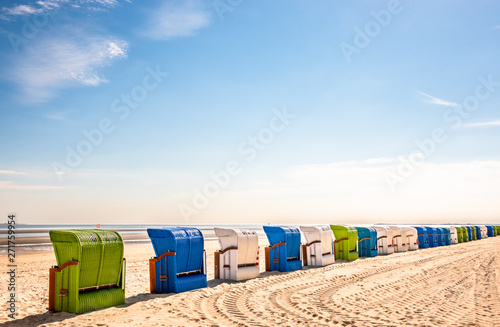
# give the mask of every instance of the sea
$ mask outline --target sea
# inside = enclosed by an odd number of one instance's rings
[[[129,224],[125,225],[113,224],[102,224],[98,225],[92,224],[56,224],[52,225],[36,224],[17,224],[15,230],[15,234],[14,244],[10,242],[10,246],[14,245],[18,250],[27,251],[35,251],[46,250],[52,248],[49,235],[50,230],[83,229],[96,229],[111,230],[120,233],[125,243],[150,243],[147,233],[147,228],[176,227],[180,225],[156,224],[149,224],[145,225],[139,224]],[[218,241],[214,231],[215,227],[224,228],[234,228],[252,230],[256,231],[261,241],[265,240],[266,238],[262,225],[250,224],[245,225],[225,224],[199,225],[201,224],[191,225],[184,224],[183,226],[190,227],[197,227],[203,234],[206,242]],[[0,256],[6,256],[8,249],[8,229],[7,224],[0,224]]]

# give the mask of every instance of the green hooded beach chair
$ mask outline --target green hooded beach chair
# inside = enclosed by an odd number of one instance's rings
[[[465,226],[461,226],[462,232],[463,243],[464,242],[469,242],[470,240],[469,241],[469,236],[467,228]]]
[[[349,227],[337,225],[330,225],[331,228],[335,236],[335,243],[334,247],[335,255],[335,259],[341,259],[350,261],[358,259],[359,255],[358,252],[358,233],[356,227]]]
[[[461,227],[457,226],[451,228],[455,228],[457,232],[457,235],[458,243],[462,243],[464,242],[463,237],[463,232]]]
[[[50,238],[53,245],[58,266],[52,267],[49,272],[49,311],[64,311],[74,313],[82,313],[125,303],[125,265],[123,240],[117,232],[95,229],[97,230],[56,230],[50,231]]]
[[[471,233],[472,237],[472,240],[477,240],[477,235],[476,228],[474,226],[470,226],[470,227],[472,230],[472,235]]]

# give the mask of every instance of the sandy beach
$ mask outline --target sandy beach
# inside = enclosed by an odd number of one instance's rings
[[[332,265],[320,268],[305,268],[300,271],[286,273],[264,272],[263,244],[260,250],[261,277],[244,282],[228,282],[213,279],[213,253],[218,247],[217,243],[207,243],[208,279],[208,288],[177,294],[149,295],[148,259],[154,255],[151,244],[126,244],[127,272],[126,304],[79,315],[48,312],[48,270],[56,261],[52,250],[18,254],[18,320],[8,319],[5,309],[0,319],[4,326],[234,326],[487,326],[500,326],[500,236],[478,241],[372,258],[362,258],[352,262],[338,261]],[[7,273],[0,276],[4,307],[6,298]],[[1,256],[1,265],[6,268],[6,256]]]

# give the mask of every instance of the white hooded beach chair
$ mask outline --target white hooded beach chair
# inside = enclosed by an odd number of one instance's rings
[[[393,232],[391,228],[390,227],[382,226],[371,226],[376,229],[377,233],[378,253],[379,255],[384,254],[386,254],[385,255],[394,253],[394,248],[392,243],[393,237]]]
[[[407,243],[407,250],[410,251],[418,250],[418,233],[416,229],[412,227],[410,227],[404,226],[406,227],[401,227],[401,229],[404,229],[406,233]]]
[[[214,259],[215,279],[226,279],[238,281],[259,277],[260,272],[258,261],[258,236],[256,232],[252,230],[229,229],[223,228],[214,228],[215,233],[219,240],[221,250],[215,253]]]
[[[453,226],[447,226],[450,232],[450,244],[458,244],[458,236],[457,229]]]
[[[331,264],[335,261],[335,256],[333,243],[336,239],[329,225],[321,225],[319,226],[301,226],[300,228],[306,239],[307,244],[303,245],[303,266],[323,266]]]
[[[481,238],[483,239],[488,237],[487,227],[482,225],[478,227],[480,227]]]
[[[400,227],[396,226],[388,226],[392,229],[393,233],[393,240],[394,252],[406,252],[408,249],[407,245],[407,241],[406,230]]]

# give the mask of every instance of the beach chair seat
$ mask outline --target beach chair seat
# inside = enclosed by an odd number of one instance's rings
[[[411,251],[418,250],[419,247],[418,242],[418,232],[415,228],[411,227],[408,227],[404,226],[406,227],[401,227],[401,228],[406,230],[407,242],[408,246],[408,250]]]
[[[54,230],[49,232],[56,258],[57,266],[52,267],[49,272],[49,311],[64,311],[74,313],[82,313],[98,309],[119,305],[125,303],[125,265],[123,241],[121,237],[117,232],[97,229],[90,230]]]
[[[482,225],[480,227],[479,225],[481,235],[481,239],[489,238],[488,237],[488,230],[486,226]]]
[[[355,227],[358,233],[358,249],[359,257],[374,257],[378,255],[377,232],[374,228],[368,227]]]
[[[262,226],[271,245],[265,249],[266,263],[266,271],[279,271],[284,272],[298,270],[302,269],[301,246],[301,238],[299,229],[295,227],[285,226],[269,226]]]
[[[377,225],[375,226],[371,226],[376,230],[377,234],[378,254],[381,255],[388,255],[394,253],[394,247],[392,242],[393,238],[393,232],[391,228],[386,226],[383,226]]]
[[[418,239],[419,249],[423,249],[428,248],[430,247],[429,240],[429,238],[427,228],[420,226],[414,226],[414,227],[417,231],[418,235]]]
[[[407,243],[406,230],[400,227],[396,226],[387,226],[392,229],[393,233],[393,240],[394,252],[405,252],[408,250]]]
[[[427,231],[428,239],[429,243],[429,247],[437,247],[441,244],[439,244],[438,236],[438,232],[437,228],[429,226],[425,226],[425,227]]]
[[[478,240],[482,239],[482,235],[480,226],[473,226],[475,231],[476,240]]]
[[[470,230],[471,228],[470,240],[477,240],[477,232],[475,226],[469,226]]]
[[[493,226],[489,225],[486,226],[487,230],[487,236],[490,237],[494,237],[495,235]]]
[[[307,243],[302,246],[302,250],[303,266],[325,266],[334,263],[335,260],[334,245],[335,238],[332,231],[328,225],[321,225],[319,226],[301,226],[300,228],[306,239]]]
[[[335,254],[335,258],[350,261],[358,259],[359,255],[358,250],[358,234],[356,228],[352,227],[345,226],[339,225],[330,225],[335,237],[335,243],[334,248]]]
[[[469,232],[467,228],[465,227],[467,226],[462,226],[460,227],[462,231],[463,242],[468,242],[469,240]]]
[[[152,242],[156,257],[149,260],[150,276],[150,293],[179,293],[196,289],[207,287],[206,262],[206,254],[204,248],[204,241],[203,234],[197,228],[187,227],[167,227],[163,228],[148,228],[147,232]]]
[[[437,233],[438,244],[439,246],[443,246],[447,245],[446,242],[446,232],[444,228],[440,227],[436,227]],[[448,239],[449,237],[449,231],[448,233]]]
[[[463,237],[463,232],[461,227],[459,226],[454,226],[455,230],[456,230],[457,240],[458,243],[462,243],[464,242]]]
[[[215,279],[225,279],[238,281],[255,278],[259,276],[260,272],[258,260],[259,240],[257,233],[251,230],[220,228],[214,228],[215,233],[218,238],[221,249],[214,254],[214,272]]]
[[[455,228],[454,226],[450,226],[445,228],[448,230],[449,236],[449,245],[454,244],[458,244],[458,233],[457,228]]]

